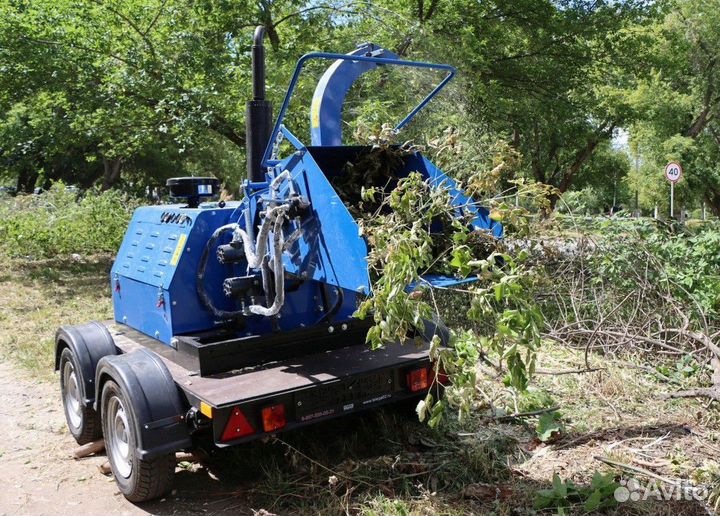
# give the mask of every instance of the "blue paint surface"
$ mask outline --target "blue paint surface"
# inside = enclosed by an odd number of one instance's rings
[[[336,60],[327,70],[318,82],[312,99],[310,120],[311,126],[311,146],[342,146],[342,110],[346,95],[355,81],[366,72],[376,69],[380,64],[373,62],[350,60]],[[374,45],[368,43],[361,46],[348,54],[353,56],[372,55],[386,59],[400,59],[397,55],[387,50],[378,48]]]

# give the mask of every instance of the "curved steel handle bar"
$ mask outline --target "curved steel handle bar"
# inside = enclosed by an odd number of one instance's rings
[[[456,70],[453,66],[440,64],[374,57],[320,52],[304,54],[298,61],[281,108],[263,157],[262,166],[268,168],[271,150],[279,131],[300,74],[306,62],[313,59],[364,61],[381,64],[440,70],[446,70],[448,74],[393,130],[398,131],[404,127],[438,92],[454,77]]]

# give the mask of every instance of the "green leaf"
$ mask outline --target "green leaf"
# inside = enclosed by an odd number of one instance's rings
[[[541,441],[545,442],[552,438],[555,433],[561,433],[563,430],[563,426],[558,422],[559,415],[556,411],[551,413],[545,413],[540,416],[536,429],[536,434]]]
[[[554,472],[552,480],[553,490],[556,495],[563,498],[567,497],[567,485],[562,480],[558,474]]]
[[[556,503],[556,498],[554,490],[546,489],[538,490],[535,495],[534,506],[535,509],[539,510],[551,507]]]
[[[602,499],[602,494],[600,490],[596,488],[588,498],[584,504],[584,509],[587,513],[595,510],[600,507]]]
[[[495,285],[494,289],[495,295],[495,299],[498,303],[502,301],[505,288],[505,284],[503,283],[499,283]]]

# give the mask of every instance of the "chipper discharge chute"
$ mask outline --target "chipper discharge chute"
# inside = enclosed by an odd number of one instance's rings
[[[104,436],[113,473],[122,492],[133,501],[152,499],[168,491],[174,469],[174,452],[202,445],[227,446],[382,404],[424,395],[431,386],[429,340],[438,329],[429,322],[423,346],[390,344],[372,352],[364,342],[370,324],[351,317],[359,302],[371,293],[367,261],[368,248],[346,203],[352,200],[336,188],[349,164],[358,163],[373,150],[369,147],[343,145],[341,124],[343,100],[354,81],[379,66],[417,67],[446,71],[445,79],[395,128],[400,131],[455,75],[451,66],[407,61],[372,44],[362,45],[350,54],[312,53],[300,58],[274,125],[270,103],[265,99],[262,29],[257,30],[253,49],[253,99],[247,107],[248,179],[242,184],[242,201],[216,202],[220,184],[213,178],[177,178],[167,181],[171,194],[180,204],[149,206],[136,209],[110,274],[115,320],[58,329],[56,359],[69,429],[80,444]],[[403,156],[394,172],[394,181],[414,171],[450,192],[458,213],[476,229],[500,237],[502,229],[427,158],[416,151]],[[282,124],[304,63],[319,59],[332,63],[317,84],[310,110],[311,144],[306,146]],[[445,286],[464,280],[451,277],[425,277],[430,284]],[[278,155],[283,138],[295,149],[287,155]]]

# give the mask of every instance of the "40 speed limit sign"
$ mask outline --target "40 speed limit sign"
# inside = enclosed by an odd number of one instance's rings
[[[677,162],[669,162],[665,167],[665,175],[666,179],[672,183],[677,183],[681,179],[683,171],[682,166]]]

